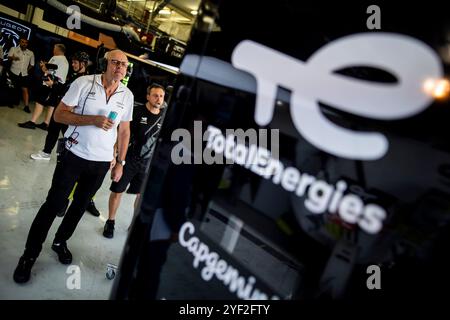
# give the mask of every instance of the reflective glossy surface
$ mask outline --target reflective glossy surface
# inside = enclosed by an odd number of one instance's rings
[[[272,10],[253,12],[251,4],[228,1],[205,1],[185,59],[181,67],[182,76],[177,86],[153,161],[141,211],[126,245],[120,276],[113,291],[113,298],[200,299],[384,299],[392,301],[397,297],[432,297],[448,287],[450,228],[449,132],[450,105],[448,100],[434,100],[421,91],[426,82],[424,73],[434,77],[448,77],[448,60],[443,49],[448,45],[449,20],[438,7],[381,5],[382,32],[368,30],[366,9],[370,4],[327,4],[298,1],[282,1]],[[213,125],[219,132],[209,148],[224,149],[226,129],[278,129],[280,141],[272,145],[279,153],[279,163],[266,155],[260,157],[255,167],[251,162],[224,164],[174,165],[172,152],[180,139],[172,137],[173,130],[181,128],[192,135],[199,127],[194,121],[201,122],[200,135]],[[192,153],[199,155],[208,147],[206,138],[197,147],[191,140]],[[255,155],[250,144],[243,143],[242,153]],[[381,290],[376,290],[378,278],[373,270],[381,272]],[[356,141],[363,133],[376,134]],[[384,98],[396,91],[395,100]],[[258,114],[257,105],[266,110]],[[269,162],[273,170],[264,171]]]

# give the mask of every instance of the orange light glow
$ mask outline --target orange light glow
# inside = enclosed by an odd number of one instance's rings
[[[434,98],[439,100],[446,99],[450,96],[450,81],[447,79],[429,79],[424,82],[424,86],[423,87],[425,92]]]

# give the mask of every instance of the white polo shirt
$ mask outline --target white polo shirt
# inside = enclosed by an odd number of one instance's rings
[[[57,55],[59,56],[54,56],[50,59],[48,63],[55,64],[59,67],[58,68],[55,72],[55,76],[59,78],[61,81],[61,83],[65,83],[69,68],[69,64],[65,56],[63,55]]]
[[[110,130],[106,131],[93,125],[81,126],[76,126],[70,125],[65,134],[66,139],[71,136],[79,143],[73,143],[67,142],[66,146],[71,152],[80,157],[87,160],[98,161],[113,161],[113,147],[117,138],[117,127],[121,121],[131,121],[134,102],[134,98],[133,93],[126,87],[121,82],[115,92],[110,97],[108,102],[106,98],[106,92],[101,80],[101,74],[78,77],[73,83],[61,101],[70,106],[76,106],[73,110],[74,113],[86,115],[101,115],[108,116],[111,110],[117,112],[117,115],[114,126]],[[95,76],[95,82],[92,81]],[[84,103],[84,111],[82,112]]]
[[[34,66],[35,62],[34,58],[34,54],[31,50],[27,49],[23,52],[19,45],[18,47],[9,48],[8,57],[12,57],[13,55],[20,58],[18,59],[20,60],[13,60],[11,63],[11,67],[10,69],[13,74],[17,75],[28,76],[28,69],[29,65]]]

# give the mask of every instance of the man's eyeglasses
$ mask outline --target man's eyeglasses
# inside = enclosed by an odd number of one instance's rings
[[[128,66],[128,62],[124,61],[117,60],[115,59],[111,59],[110,62],[116,67],[121,66],[119,67],[127,68]]]

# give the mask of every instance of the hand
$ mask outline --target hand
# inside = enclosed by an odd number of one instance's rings
[[[110,166],[110,170],[113,169],[116,164],[116,159],[115,158],[111,161]]]
[[[94,124],[95,126],[104,130],[107,131],[113,127],[114,123],[112,120],[104,116],[95,116],[94,120]]]
[[[44,81],[44,82],[48,87],[52,87],[54,83],[50,78],[48,81]]]
[[[123,173],[123,167],[120,163],[116,163],[116,164],[112,170],[111,173],[111,178],[114,182],[118,182],[121,178]]]
[[[44,72],[46,74],[48,70],[47,69],[45,66],[45,62],[41,60],[39,64],[40,67],[43,73]]]

